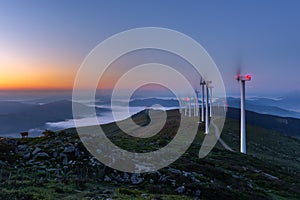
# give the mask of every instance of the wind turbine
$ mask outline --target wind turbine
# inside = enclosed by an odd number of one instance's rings
[[[202,89],[201,92],[202,92],[201,97],[202,97],[201,104],[201,122],[204,122],[204,91],[205,81],[203,81],[202,77],[200,81],[201,89]]]
[[[191,104],[192,98],[188,98],[189,104],[189,117],[193,116],[191,115],[192,109],[192,105]]]
[[[183,111],[182,104],[182,100],[179,96],[178,101],[179,99],[179,111],[182,115]]]
[[[206,86],[208,87],[210,91],[209,90],[210,94],[210,99],[209,97],[210,103],[209,102],[210,107],[210,114],[209,114],[211,118],[212,116],[212,91],[213,87],[210,83],[209,85]]]
[[[241,128],[241,133],[240,149],[241,153],[247,154],[246,153],[246,132],[245,109],[245,83],[246,81],[250,81],[252,77],[248,74],[244,76],[243,76],[238,73],[235,78],[239,82],[241,82]]]
[[[205,113],[205,134],[208,134],[209,132],[209,107],[208,103],[209,99],[209,85],[213,82],[211,81],[205,81],[206,87],[206,95],[205,108],[206,106]]]
[[[185,106],[185,116],[187,116],[188,106],[187,102],[187,98],[184,98]]]
[[[198,100],[199,96],[199,92],[196,88],[195,93],[196,93],[195,106],[195,116],[199,117],[198,116],[199,112]]]

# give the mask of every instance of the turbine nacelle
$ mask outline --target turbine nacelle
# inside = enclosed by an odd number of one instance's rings
[[[200,81],[200,85],[205,85],[206,84],[205,81]]]
[[[239,74],[238,73],[235,77],[237,81],[250,81],[252,78],[250,74],[246,74],[245,76]]]
[[[205,84],[208,86],[212,84],[212,81],[205,81]]]
[[[207,86],[213,83],[211,82],[213,81],[206,80],[208,81],[202,81],[201,79],[200,84],[201,85],[207,85]]]
[[[207,87],[211,89],[215,87],[211,84],[208,84]]]

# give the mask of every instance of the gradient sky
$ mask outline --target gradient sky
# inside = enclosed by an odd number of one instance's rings
[[[47,1],[28,1],[2,0],[0,4],[0,89],[71,89],[76,72],[86,55],[100,42],[112,35],[125,30],[138,27],[153,26],[169,28],[179,31],[193,38],[207,50],[219,68],[223,77],[228,94],[234,94],[240,89],[234,78],[238,65],[243,65],[242,72],[250,72],[253,76],[253,80],[247,85],[249,94],[259,95],[283,94],[289,91],[300,89],[300,11],[300,1],[276,1],[272,0],[242,1],[237,0],[219,1],[142,1],[138,0],[102,1],[51,0]]]

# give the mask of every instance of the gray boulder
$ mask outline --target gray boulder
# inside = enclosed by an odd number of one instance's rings
[[[134,185],[138,184],[143,183],[141,182],[145,179],[142,177],[140,177],[140,174],[134,173],[133,175],[132,173],[131,180],[132,184],[136,184]]]
[[[25,151],[27,149],[27,145],[25,144],[23,145],[18,145],[18,148],[17,146],[18,151]]]
[[[175,174],[181,175],[182,173],[180,170],[176,169],[170,167],[169,169],[168,167],[168,171],[169,171]]]
[[[64,152],[65,153],[71,153],[75,151],[75,146],[73,144],[69,144],[69,145],[65,147]]]
[[[26,152],[23,154],[23,158],[27,160],[29,159],[31,154],[29,153],[31,152]]]
[[[183,194],[185,191],[185,186],[181,186],[177,188],[176,187],[175,192],[177,192],[179,194]]]
[[[41,148],[37,147],[36,147],[34,151],[31,153],[34,155],[41,151]]]

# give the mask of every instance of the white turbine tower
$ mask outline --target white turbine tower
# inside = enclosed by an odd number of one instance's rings
[[[187,102],[187,98],[184,98],[185,106],[185,116],[187,116],[188,106]]]
[[[182,98],[179,98],[179,111],[182,115],[183,111],[183,107],[181,106],[183,106],[182,102]]]
[[[210,96],[209,101],[210,101],[209,105],[209,109],[210,113],[211,114],[209,114],[211,118],[212,116],[212,92],[213,86],[210,84],[208,84],[207,87],[209,88]]]
[[[196,88],[195,93],[196,93],[195,106],[195,116],[198,117],[199,111],[198,100],[199,96],[199,92]]]
[[[204,122],[204,91],[205,81],[202,80],[202,77],[200,81],[201,89],[201,93],[202,91],[201,98],[202,96],[201,100],[202,98],[201,103],[201,122]]]
[[[209,98],[209,85],[213,82],[209,81],[205,81],[206,87],[206,95],[205,108],[206,106],[205,113],[205,134],[208,134],[209,132],[209,104],[208,106]]]
[[[242,76],[239,74],[236,75],[236,80],[240,82],[241,82],[241,128],[241,133],[240,149],[241,153],[247,154],[246,153],[246,131],[245,108],[245,82],[251,80],[251,75],[248,74],[244,76]]]
[[[189,104],[189,117],[193,116],[191,115],[192,113],[191,114],[192,110],[192,106],[191,103],[192,99],[190,98],[188,98]]]

